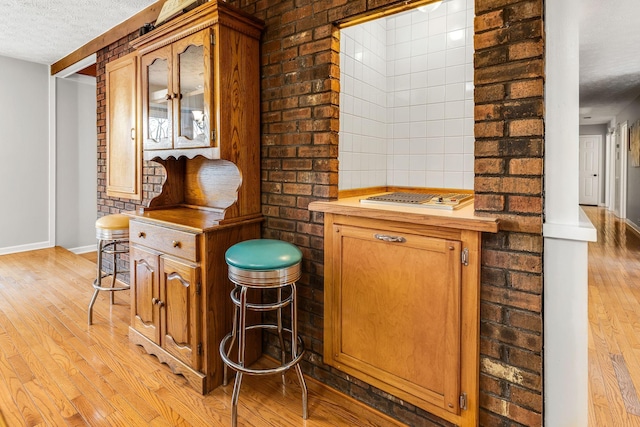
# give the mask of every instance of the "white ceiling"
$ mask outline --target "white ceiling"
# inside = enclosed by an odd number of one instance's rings
[[[52,64],[123,21],[157,1],[155,0],[0,0],[0,55],[46,64]]]
[[[595,124],[606,123],[640,94],[640,30],[638,22],[640,15],[640,0],[617,0],[613,2],[598,0],[582,0],[580,15],[580,124]],[[0,55],[46,64],[52,64],[156,1],[154,0],[0,0]]]

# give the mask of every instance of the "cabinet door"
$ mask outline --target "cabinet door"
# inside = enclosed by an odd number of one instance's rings
[[[437,238],[341,225],[334,225],[334,246],[333,279],[328,293],[332,309],[328,339],[332,342],[333,354],[327,355],[332,364],[401,398],[407,393],[453,413],[459,413],[460,374],[461,242]]]
[[[138,246],[132,245],[130,249],[131,317],[131,326],[143,335],[156,343],[160,344],[159,314],[157,304],[159,293],[159,254],[145,249]]]
[[[141,200],[141,153],[136,128],[136,120],[137,68],[137,58],[135,52],[113,61],[107,63],[105,76],[106,84],[106,137],[107,141],[106,154],[107,158],[106,167],[106,191],[108,196]]]
[[[170,149],[173,145],[172,141],[173,125],[172,121],[173,111],[173,89],[171,77],[172,61],[171,46],[166,46],[141,56],[142,108],[143,150]]]
[[[201,342],[200,270],[198,266],[186,263],[173,258],[163,256],[161,260],[162,274],[161,284],[160,307],[162,338],[162,345],[165,350],[186,364],[197,370],[201,369],[200,356],[198,347]]]
[[[185,148],[208,147],[212,139],[211,122],[213,91],[212,83],[211,36],[211,29],[206,29],[173,43],[173,64],[174,82],[177,88],[174,104],[175,141],[174,148]]]

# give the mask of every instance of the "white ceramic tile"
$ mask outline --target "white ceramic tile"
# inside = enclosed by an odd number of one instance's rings
[[[410,137],[413,138],[426,138],[427,136],[427,123],[426,121],[422,121],[420,122],[411,122],[410,127]]]
[[[461,83],[465,82],[465,65],[459,65],[457,66],[448,66],[446,69],[446,84],[457,83]]]
[[[428,40],[428,53],[443,51],[446,49],[447,37],[446,33],[442,33],[430,36]]]
[[[401,90],[395,92],[394,105],[397,106],[409,106],[410,104],[411,95],[411,91],[409,90]]]
[[[453,101],[445,103],[445,118],[448,119],[460,118],[464,117],[465,113],[464,108],[464,101]]]
[[[446,97],[446,93],[445,86],[436,86],[432,87],[427,87],[427,101],[429,104],[434,103],[439,103],[444,102]]]
[[[464,119],[460,118],[461,119],[446,119],[444,126],[444,136],[462,136],[464,133]]]
[[[459,101],[464,100],[465,96],[465,83],[456,83],[454,84],[449,84],[445,86],[446,90],[445,91],[445,101]]]
[[[427,139],[425,138],[412,138],[410,141],[410,153],[412,156],[415,155],[427,154]]]
[[[446,19],[446,31],[450,32],[452,31],[465,29],[466,25],[466,20],[467,14],[466,10],[461,10],[457,12],[451,13],[450,9]]]
[[[397,107],[392,109],[392,114],[390,116],[395,124],[402,123],[406,123],[411,121],[410,116],[411,108],[409,105],[404,107]]]
[[[469,190],[473,190],[474,188],[474,173],[472,172],[464,172],[463,174],[463,178],[464,182],[463,185],[463,189]]]
[[[465,154],[473,154],[474,152],[475,140],[474,136],[469,136],[465,135],[463,141],[464,146],[463,149]]]
[[[411,80],[410,85],[412,89],[417,89],[426,88],[428,85],[428,77],[427,71],[422,71],[420,72],[415,72],[411,73]],[[426,100],[422,103],[426,104]]]
[[[474,109],[475,105],[473,100],[465,99],[464,104],[464,117],[468,117],[473,118],[474,116]]]
[[[393,125],[393,137],[396,138],[409,138],[410,136],[410,130],[409,123],[397,123]]]
[[[466,49],[463,47],[457,47],[459,48],[447,49],[446,52],[446,56],[445,63],[447,67],[459,65],[464,65],[466,60],[466,53],[465,55]]]
[[[437,34],[441,34],[446,32],[446,16],[441,16],[429,20],[429,24],[428,33],[430,37]]]
[[[464,185],[464,178],[462,172],[444,172],[444,188],[462,188]]]
[[[445,118],[445,103],[434,103],[427,105],[427,113],[426,120],[441,120]]]
[[[465,94],[465,99],[468,99],[473,100],[474,98],[474,85],[472,81],[467,81],[464,86]]]
[[[424,122],[426,121],[427,113],[427,107],[426,103],[421,105],[412,105],[410,108],[410,121],[413,122]]]
[[[444,155],[440,154],[426,154],[426,171],[444,171]]]
[[[426,155],[411,155],[410,158],[410,165],[409,170],[414,171],[425,171],[427,170],[426,163]]]
[[[474,119],[469,117],[465,118],[464,119],[464,134],[467,135],[474,135]]]
[[[444,68],[446,63],[446,51],[439,51],[441,52],[436,52],[428,54],[428,69],[430,70],[440,68]]]
[[[410,171],[409,174],[409,185],[413,187],[424,187],[426,184],[426,171],[422,170],[424,171]]]
[[[412,56],[410,59],[410,73],[426,72],[428,63],[428,58],[426,54],[422,55]],[[425,81],[426,79],[426,73],[425,75]]]
[[[410,157],[412,156],[406,155],[394,155],[394,169],[397,171],[408,171],[409,169],[410,161]]]
[[[449,49],[457,48],[461,48],[466,46],[466,29],[458,29],[460,30],[455,30],[447,32],[446,44],[446,48]]]
[[[426,181],[425,185],[426,187],[439,188],[444,188],[444,176],[443,172],[437,172],[427,171],[426,177]]]
[[[453,14],[457,12],[464,11],[467,9],[467,1],[465,0],[450,0],[446,2],[447,10],[448,15]]]
[[[427,137],[440,137],[444,136],[444,120],[436,120],[432,121],[427,121]]]
[[[415,89],[411,91],[411,105],[426,105],[428,98],[427,91],[429,90],[426,88],[418,88],[420,89]]]
[[[411,15],[407,13],[400,13],[396,18],[396,28],[404,27],[412,25],[411,24]]]
[[[442,137],[428,137],[427,140],[427,154],[443,154],[444,152],[444,138]]]
[[[440,86],[446,84],[446,69],[442,68],[437,68],[439,69],[427,70],[427,76],[428,86]]]
[[[407,170],[396,170],[394,174],[394,181],[392,185],[399,186],[408,186],[409,184],[409,171]]]
[[[415,41],[416,40],[426,40],[428,36],[428,29],[429,27],[428,20],[420,22],[413,22],[411,28],[411,39]],[[423,13],[419,15],[424,15]]]
[[[463,136],[456,136],[454,137],[444,137],[445,154],[463,154]]]
[[[402,76],[411,72],[411,68],[412,58],[408,57],[404,58],[394,60],[395,66],[395,73],[396,79]],[[398,90],[397,88],[396,86],[396,90]]]
[[[410,148],[409,139],[394,139],[393,142],[393,148],[394,146],[393,154],[396,155],[406,155],[410,154]]]
[[[464,164],[463,163],[463,154],[444,154],[444,170],[449,171],[462,172]]]
[[[428,39],[426,38],[422,38],[424,39],[413,40],[411,46],[411,56],[414,57],[420,55],[426,55],[428,52]]]
[[[463,171],[466,172],[473,172],[474,170],[475,158],[473,154],[464,154],[463,157]]]

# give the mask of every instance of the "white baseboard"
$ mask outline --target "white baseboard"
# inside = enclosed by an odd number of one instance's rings
[[[66,249],[75,254],[82,254],[90,252],[95,252],[97,249],[95,244],[91,245],[85,246],[82,247],[72,248],[68,248]]]
[[[640,235],[640,226],[637,225],[628,219],[625,220],[626,225],[634,231],[639,235]]]
[[[22,252],[30,251],[35,250],[49,248],[53,247],[54,245],[47,241],[45,242],[41,242],[29,244],[10,247],[0,248],[0,255]]]

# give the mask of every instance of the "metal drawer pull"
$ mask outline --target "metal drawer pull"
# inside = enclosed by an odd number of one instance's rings
[[[174,241],[176,240],[172,241],[172,246],[175,248],[179,248],[181,247],[181,243],[178,241]]]
[[[138,237],[140,238],[144,238],[146,237],[146,233],[141,231],[141,232],[138,233]]]
[[[381,234],[374,234],[374,237],[379,240],[381,240],[387,242],[393,242],[402,243],[406,242],[406,238],[399,236],[393,236]]]

